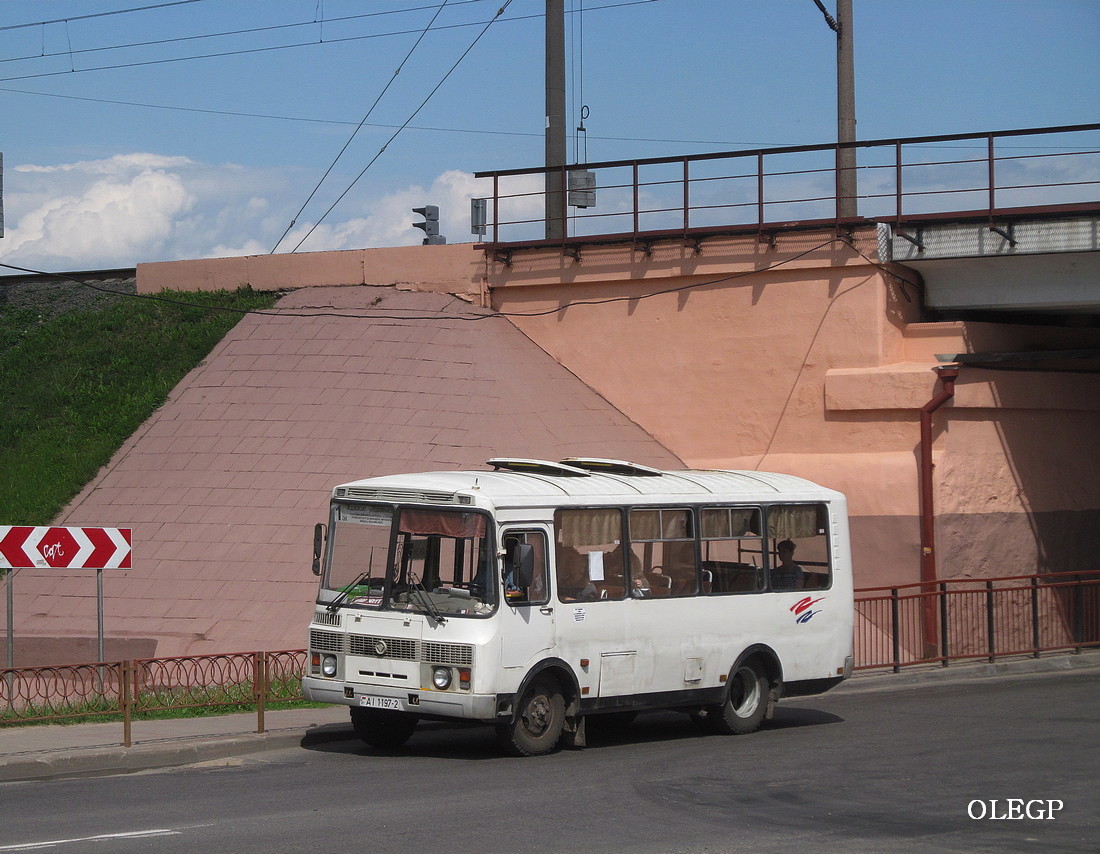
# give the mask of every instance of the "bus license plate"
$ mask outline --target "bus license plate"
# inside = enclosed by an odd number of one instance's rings
[[[372,696],[360,696],[360,706],[378,709],[396,710],[400,711],[402,708],[400,700],[393,698],[388,698]]]

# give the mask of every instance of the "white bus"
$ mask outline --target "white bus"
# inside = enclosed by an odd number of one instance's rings
[[[494,724],[503,749],[517,755],[542,754],[559,745],[585,746],[586,718],[610,714],[621,721],[645,709],[680,709],[716,733],[748,733],[758,728],[781,696],[822,693],[848,677],[852,671],[853,589],[845,496],[794,476],[756,472],[690,470],[663,471],[623,461],[573,458],[560,463],[517,459],[490,459],[492,470],[417,473],[360,480],[335,487],[328,527],[316,526],[314,571],[321,579],[302,688],[307,699],[348,705],[357,734],[372,746],[393,748],[406,742],[421,719],[463,719]]]

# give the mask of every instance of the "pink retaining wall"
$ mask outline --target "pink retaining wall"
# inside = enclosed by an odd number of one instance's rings
[[[1097,330],[955,322],[921,323],[919,277],[914,271],[877,265],[873,231],[849,243],[829,233],[781,233],[774,244],[750,238],[710,238],[698,247],[669,240],[644,250],[629,245],[582,247],[578,259],[553,249],[516,251],[508,266],[469,244],[173,262],[138,266],[138,290],[236,288],[279,289],[318,285],[393,284],[402,289],[455,293],[468,301],[498,309],[544,350],[690,466],[776,470],[805,476],[848,493],[853,520],[857,586],[908,583],[919,579],[918,409],[937,392],[936,354],[1100,346]],[[945,578],[1093,568],[1100,541],[1100,462],[1093,448],[1100,431],[1100,380],[1095,375],[999,372],[965,367],[956,386],[956,397],[934,415],[934,453],[939,575]]]
[[[485,297],[485,256],[470,244],[402,247],[190,260],[139,264],[137,270],[138,293],[154,293],[167,289],[204,291],[232,290],[247,284],[256,290],[279,290],[315,286],[393,285],[405,290],[456,294],[479,304]]]

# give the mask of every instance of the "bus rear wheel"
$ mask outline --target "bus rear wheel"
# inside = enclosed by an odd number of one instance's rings
[[[766,716],[771,688],[768,677],[756,662],[751,660],[737,666],[728,680],[728,691],[725,702],[707,708],[706,722],[713,731],[721,734],[748,734],[758,729]]]
[[[358,736],[368,745],[382,749],[393,749],[403,746],[412,735],[416,728],[419,720],[418,716],[400,712],[372,709],[352,708],[350,712],[353,726]]]
[[[562,733],[565,719],[565,704],[563,696],[554,683],[546,679],[537,679],[524,691],[511,721],[497,725],[497,738],[502,749],[509,754],[520,756],[532,756],[547,753],[554,749]]]

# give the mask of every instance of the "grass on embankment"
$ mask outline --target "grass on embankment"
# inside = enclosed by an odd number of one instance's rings
[[[151,413],[163,404],[172,388],[208,355],[212,349],[242,317],[241,310],[270,308],[279,295],[243,288],[234,292],[188,293],[167,292],[157,295],[177,302],[131,297],[88,310],[78,308],[50,316],[16,304],[0,304],[0,525],[42,525],[49,524]]]

